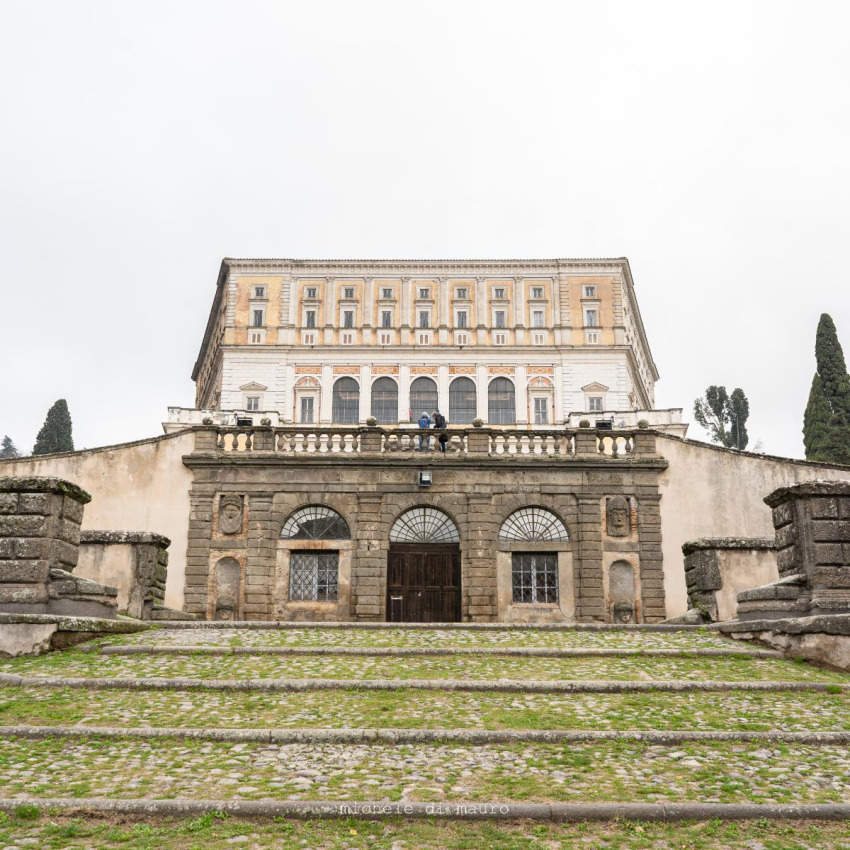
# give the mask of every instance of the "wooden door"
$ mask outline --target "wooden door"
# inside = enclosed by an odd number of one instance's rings
[[[457,545],[419,544],[392,544],[388,557],[387,596],[387,622],[454,622],[460,620],[460,553]]]

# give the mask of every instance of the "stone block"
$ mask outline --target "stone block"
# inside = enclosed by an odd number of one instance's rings
[[[18,499],[18,494],[14,493],[0,493],[0,515],[11,514],[17,513]]]
[[[798,532],[796,524],[788,524],[775,530],[775,544],[777,549],[782,549],[796,542],[798,538]]]
[[[0,559],[12,559],[16,557],[15,551],[16,543],[17,541],[13,538],[0,538]]]
[[[798,572],[802,565],[802,559],[800,549],[797,544],[786,549],[779,550],[776,555],[777,565],[780,576]]]
[[[48,592],[46,584],[42,583],[38,584],[13,584],[0,584],[0,604],[27,604],[46,603],[48,599]]]
[[[73,545],[78,546],[80,542],[80,524],[67,519],[60,519],[56,531],[56,535],[60,540]]]
[[[849,560],[845,560],[845,548],[850,549],[849,544],[833,543],[819,543],[814,545],[815,560],[817,564],[824,565],[841,565],[850,562]],[[850,551],[846,554],[850,555]]]
[[[20,493],[18,497],[18,504],[17,513],[22,514],[33,514],[45,516],[51,515],[54,511],[54,506],[52,496],[48,493]],[[74,504],[78,504],[72,500],[68,500]],[[81,511],[83,506],[79,505]]]
[[[823,498],[815,498],[808,500],[809,509],[813,518],[820,519],[831,519],[839,517],[839,508],[838,499],[825,497]]]
[[[830,588],[850,588],[850,566],[832,566],[828,567],[820,566],[813,571],[811,578],[811,584],[823,585]]]
[[[61,540],[54,539],[49,541],[48,552],[48,560],[53,564],[64,566],[72,569],[77,565],[79,556],[79,548],[76,546]]]
[[[813,539],[817,542],[830,542],[834,541],[845,542],[850,542],[850,520],[816,520],[812,522],[813,528]]]
[[[72,499],[64,499],[62,504],[61,513],[62,517],[78,524],[82,522],[84,510],[84,505]]]
[[[46,560],[13,560],[9,561],[0,561],[0,583],[43,583],[48,581],[50,568],[50,563]]]
[[[45,535],[47,528],[46,517],[34,515],[0,515],[0,537],[35,537]]]
[[[772,509],[772,517],[774,528],[779,528],[792,522],[794,514],[792,502],[786,502]]]

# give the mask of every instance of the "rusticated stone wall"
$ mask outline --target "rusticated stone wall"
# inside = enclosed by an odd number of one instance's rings
[[[668,464],[654,453],[654,434],[642,433],[635,457],[600,457],[593,433],[593,451],[567,458],[526,455],[476,456],[472,453],[442,456],[361,451],[355,454],[308,453],[284,455],[270,451],[220,451],[212,433],[197,432],[196,451],[183,459],[193,473],[184,609],[205,618],[231,616],[217,603],[216,565],[229,558],[228,598],[235,596],[234,619],[270,620],[282,615],[292,619],[385,620],[389,534],[394,521],[409,508],[429,505],[449,515],[460,534],[462,620],[489,621],[512,619],[511,609],[499,595],[499,530],[506,517],[522,506],[538,506],[554,512],[566,524],[570,539],[561,548],[573,575],[574,614],[556,605],[540,616],[544,620],[613,621],[616,609],[622,621],[657,622],[666,617],[661,549],[658,478]],[[337,604],[300,603],[276,598],[276,588],[283,586],[275,572],[288,560],[281,556],[280,528],[295,509],[309,505],[326,505],[342,515],[351,530],[352,546],[345,553],[345,580],[349,583]],[[425,468],[433,473],[431,487],[419,487],[419,472]],[[623,589],[623,576],[634,575],[634,588]],[[609,573],[616,563],[617,579],[611,583]]]

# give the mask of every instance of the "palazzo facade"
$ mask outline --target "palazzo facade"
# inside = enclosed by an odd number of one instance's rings
[[[317,426],[364,424],[372,417],[382,426],[415,422],[422,411],[442,410],[452,425],[470,425],[475,418],[490,426],[575,427],[582,418],[610,420],[617,427],[633,427],[641,418],[660,429],[684,435],[680,409],[654,410],[654,387],[658,374],[647,340],[627,260],[414,261],[223,260],[205,334],[192,376],[196,383],[195,408],[169,408],[166,432],[209,419],[216,424],[234,424],[236,419]]]
[[[307,619],[415,621],[493,620],[524,621],[620,620],[652,623],[665,617],[657,476],[666,463],[655,454],[654,429],[684,434],[680,410],[654,411],[655,367],[643,325],[627,260],[348,261],[224,259],[193,379],[197,382],[195,409],[170,408],[166,431],[198,426],[195,452],[183,460],[194,474],[185,591],[185,609],[212,619]],[[440,410],[449,418],[445,454],[431,435],[422,452],[414,425],[420,414]]]

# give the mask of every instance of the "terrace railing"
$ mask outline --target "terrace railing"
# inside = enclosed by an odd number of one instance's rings
[[[387,428],[353,425],[345,427],[288,426],[284,427],[234,426],[208,426],[196,429],[196,450],[246,454],[272,453],[282,455],[333,455],[344,456],[390,454],[415,456],[421,453],[449,458],[461,455],[539,459],[626,459],[656,455],[655,432],[642,429],[607,431],[591,429],[573,429],[551,430],[512,428],[446,428],[445,453],[440,452],[439,431],[431,430],[424,432],[408,428]]]

